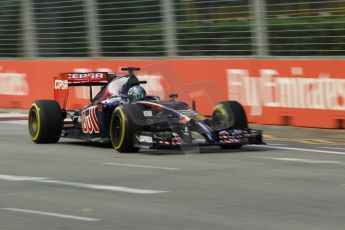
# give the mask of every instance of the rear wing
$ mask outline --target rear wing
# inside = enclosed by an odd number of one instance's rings
[[[115,78],[117,76],[114,74],[110,74],[106,72],[89,72],[87,73],[62,73],[58,76],[54,78],[54,98],[59,104],[62,109],[66,108],[67,99],[68,97],[69,87],[82,86],[90,86],[90,100],[92,100],[92,86],[104,86],[108,84],[108,82]]]
[[[69,86],[80,86],[99,85],[103,85],[108,83],[110,79],[108,73],[104,72],[90,72],[86,73],[64,73],[60,74],[58,78],[61,79],[67,80]]]

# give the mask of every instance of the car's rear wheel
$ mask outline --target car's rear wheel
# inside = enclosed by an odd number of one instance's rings
[[[30,109],[29,113],[28,124],[29,132],[33,142],[38,143],[54,143],[58,142],[61,136],[62,126],[62,113],[61,109],[59,105],[56,101],[52,100],[38,100],[33,103]]]
[[[111,142],[114,148],[119,152],[123,153],[134,152],[138,152],[140,149],[134,146],[134,136],[136,132],[142,130],[145,125],[145,120],[143,116],[143,113],[139,105],[131,104],[133,105],[124,105],[117,107],[114,111],[111,119],[110,130],[110,134]]]
[[[248,128],[248,124],[247,117],[245,111],[243,107],[239,102],[235,101],[226,101],[220,103],[215,106],[213,113],[212,120],[213,126],[215,130],[234,129],[241,129]],[[235,143],[237,144],[232,144],[220,145],[221,148],[226,149],[234,149],[242,147],[242,143]]]

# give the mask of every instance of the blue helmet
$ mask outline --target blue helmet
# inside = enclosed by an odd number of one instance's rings
[[[137,101],[145,98],[146,96],[146,92],[144,88],[138,85],[131,87],[128,92],[128,95],[131,101]]]

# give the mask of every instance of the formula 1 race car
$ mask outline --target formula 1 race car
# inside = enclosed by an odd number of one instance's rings
[[[204,116],[195,111],[195,101],[190,109],[187,103],[177,101],[178,94],[171,94],[169,100],[162,100],[157,96],[147,95],[142,86],[147,81],[140,81],[133,72],[141,69],[134,67],[122,68],[122,71],[128,71],[127,75],[121,76],[104,72],[74,73],[64,73],[55,78],[54,91],[54,100],[38,100],[33,103],[29,113],[29,119],[28,124],[31,137],[35,143],[57,143],[61,137],[103,142],[111,142],[114,148],[120,152],[136,152],[141,148],[163,148],[208,145],[217,145],[225,149],[239,148],[247,144],[262,144],[262,131],[248,128],[248,124],[245,112],[241,104],[236,101],[227,101],[221,102],[215,106],[212,116]],[[69,87],[90,86],[90,102],[83,110],[67,110],[66,105]],[[102,86],[100,91],[94,98],[92,94],[92,86]]]

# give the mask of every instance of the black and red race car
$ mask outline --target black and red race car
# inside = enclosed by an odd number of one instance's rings
[[[76,73],[64,73],[55,78],[54,91],[54,100],[40,100],[34,101],[30,110],[28,124],[31,137],[35,143],[57,143],[61,137],[103,142],[111,142],[115,149],[120,152],[136,152],[141,148],[163,148],[208,145],[217,145],[225,149],[237,148],[249,144],[263,144],[261,131],[248,128],[247,117],[241,104],[236,101],[226,101],[218,103],[214,108],[212,116],[204,116],[196,111],[194,101],[191,108],[187,103],[177,101],[178,94],[171,94],[169,100],[162,100],[158,97],[147,95],[139,100],[132,100],[128,94],[129,88],[147,83],[146,81],[140,81],[133,72],[141,69],[134,67],[121,68],[129,73],[121,76],[104,72]],[[90,86],[90,103],[81,110],[66,110],[69,87]],[[92,86],[102,86],[100,92],[92,97]]]

